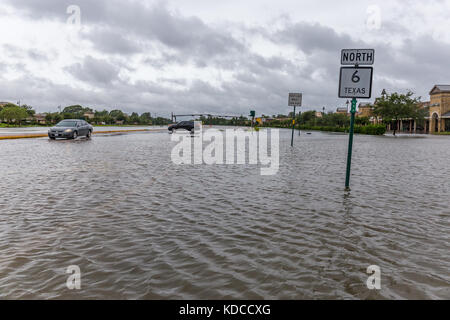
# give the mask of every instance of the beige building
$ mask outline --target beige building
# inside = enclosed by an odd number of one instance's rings
[[[450,131],[450,85],[436,85],[430,92],[429,113],[430,111],[429,117],[427,122],[428,126],[428,131],[431,133],[439,132]]]
[[[46,114],[35,114],[34,117],[33,117],[36,122],[40,124],[46,124]]]
[[[348,109],[346,108],[337,108],[336,113],[341,114],[345,114],[347,115],[348,113]]]
[[[373,105],[369,103],[360,103],[358,107],[358,116],[361,117],[366,117],[370,118],[374,116],[373,111]]]
[[[91,120],[95,117],[95,113],[93,112],[87,112],[82,115],[84,116],[86,120]]]

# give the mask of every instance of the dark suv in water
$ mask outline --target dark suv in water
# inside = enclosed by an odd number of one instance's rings
[[[183,121],[176,124],[173,124],[168,127],[168,130],[173,133],[173,131],[179,129],[183,129],[192,132],[194,131],[194,121]]]
[[[49,138],[53,140],[57,138],[75,139],[79,136],[85,136],[88,138],[90,138],[93,131],[93,126],[83,120],[78,120],[68,119],[60,122],[55,126],[49,129],[48,134]]]

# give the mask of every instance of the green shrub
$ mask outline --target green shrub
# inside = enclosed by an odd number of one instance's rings
[[[381,135],[385,134],[387,128],[383,125],[365,125],[367,126],[359,125],[355,125],[354,130],[354,132],[359,134],[376,135]],[[325,131],[323,132],[349,132],[349,127],[342,127],[320,126],[311,126],[303,125],[299,127],[302,130]]]

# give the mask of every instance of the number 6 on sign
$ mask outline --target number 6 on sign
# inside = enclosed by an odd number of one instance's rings
[[[353,75],[352,77],[352,81],[355,83],[358,83],[360,81],[360,77],[358,75],[357,77],[358,70],[356,70]]]

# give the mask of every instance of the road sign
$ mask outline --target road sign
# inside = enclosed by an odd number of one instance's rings
[[[289,93],[289,102],[288,106],[297,107],[302,105],[302,94],[300,93]]]
[[[341,67],[340,73],[339,90],[339,98],[354,98],[371,99],[372,84],[373,72],[373,67]]]
[[[341,64],[344,65],[373,65],[374,61],[375,54],[375,50],[373,49],[343,49],[341,52]]]
[[[339,98],[352,98],[352,103],[350,124],[349,137],[349,142],[347,160],[346,179],[345,186],[347,190],[350,190],[350,179],[353,141],[355,117],[356,112],[357,98],[367,99],[371,98],[373,71],[373,67],[358,67],[361,65],[372,65],[374,62],[375,50],[371,49],[343,49],[341,52],[341,65],[354,65],[354,67],[341,67],[339,85]]]

